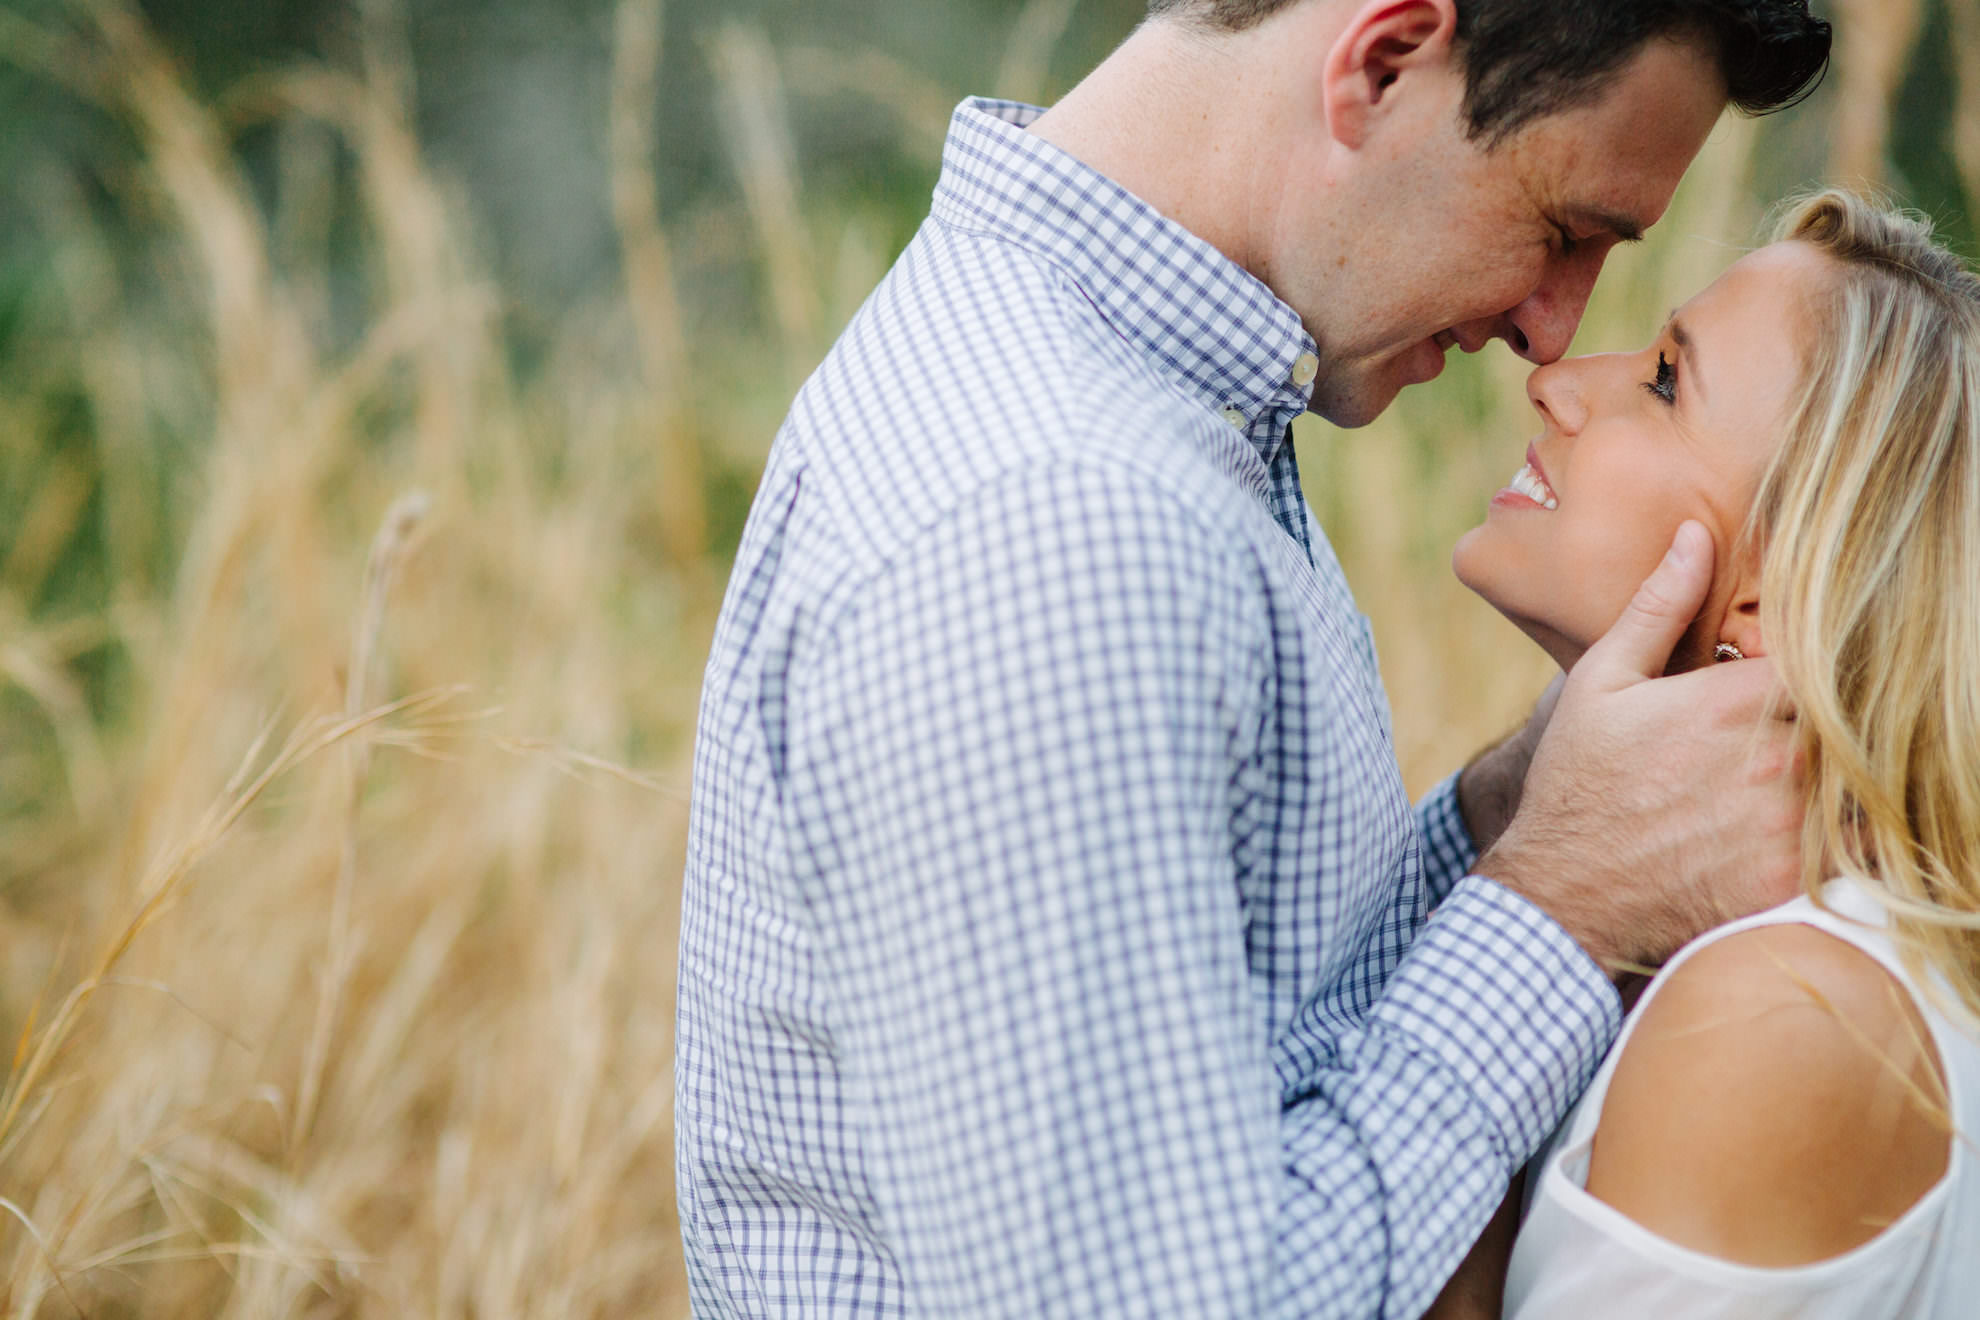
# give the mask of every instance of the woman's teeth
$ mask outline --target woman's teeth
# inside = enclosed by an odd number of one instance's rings
[[[1558,509],[1558,498],[1531,465],[1523,465],[1509,484],[1508,489],[1529,499],[1549,510]]]

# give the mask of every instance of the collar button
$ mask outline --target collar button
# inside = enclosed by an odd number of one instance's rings
[[[1317,377],[1319,362],[1315,353],[1303,353],[1294,361],[1291,371],[1291,380],[1295,387],[1303,389],[1312,384]]]

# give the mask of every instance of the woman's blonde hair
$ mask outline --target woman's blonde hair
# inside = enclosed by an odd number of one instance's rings
[[[1806,379],[1781,445],[1761,483],[1750,530],[1762,548],[1762,631],[1796,712],[1809,794],[1804,840],[1805,882],[1812,893],[1827,876],[1843,871],[1875,880],[1908,954],[1935,967],[1980,1015],[1980,280],[1933,239],[1929,222],[1832,189],[1791,205],[1775,237],[1809,244],[1831,258],[1831,278],[1813,296]]]

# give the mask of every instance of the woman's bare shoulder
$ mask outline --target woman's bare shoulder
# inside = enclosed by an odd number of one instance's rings
[[[1721,939],[1688,958],[1660,984],[1627,1044],[1604,1102],[1589,1171],[1589,1191],[1668,1241],[1726,1260],[1771,1268],[1805,1264],[1840,1254],[1873,1238],[1927,1192],[1944,1172],[1950,1147],[1939,1067],[1924,1023],[1908,992],[1869,954],[1810,925],[1762,926]]]

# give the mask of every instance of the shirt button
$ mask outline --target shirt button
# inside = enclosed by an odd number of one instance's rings
[[[1226,421],[1235,428],[1241,430],[1245,429],[1248,424],[1248,419],[1242,411],[1235,407],[1226,407],[1221,414]]]
[[[1302,389],[1313,383],[1317,376],[1319,363],[1316,355],[1310,352],[1301,354],[1292,365],[1291,380],[1295,386]]]

